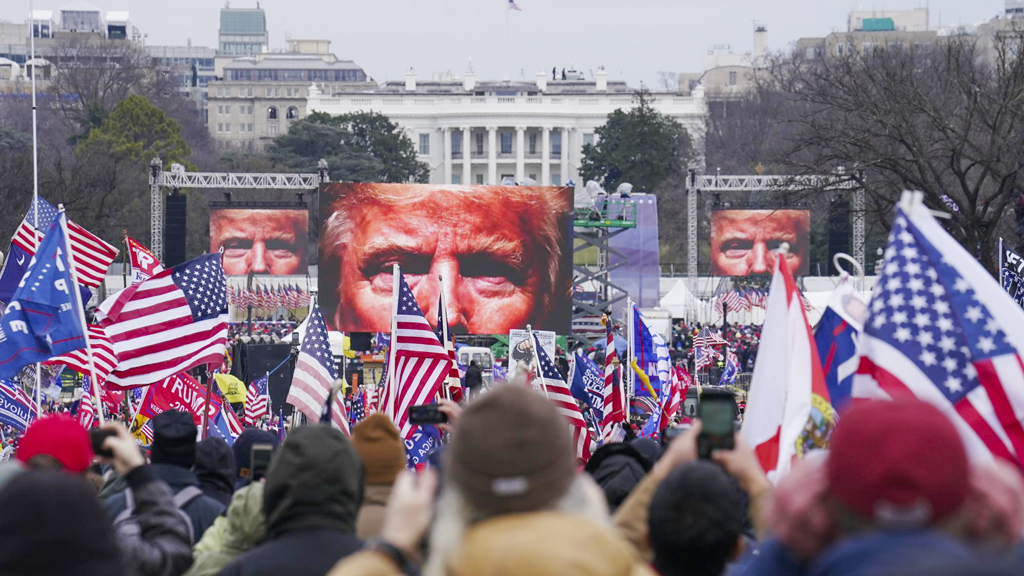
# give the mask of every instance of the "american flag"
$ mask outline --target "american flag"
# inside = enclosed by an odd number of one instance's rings
[[[410,406],[429,403],[439,392],[450,372],[451,358],[424,317],[423,313],[400,271],[396,268],[398,289],[394,295],[394,306],[392,350],[394,365],[388,368],[390,377],[382,399],[388,415],[392,418],[405,440],[411,440],[416,428],[408,423],[408,410]]]
[[[96,317],[113,344],[118,363],[107,379],[107,384],[120,388],[134,387],[155,383],[198,365],[222,363],[226,346],[228,327],[228,314],[225,277],[219,254],[207,254],[164,271],[150,279],[127,288],[102,303],[96,312]]]
[[[118,254],[118,250],[72,221],[68,220],[67,223],[70,247],[74,261],[79,283],[94,288],[99,286],[103,281],[107,270]],[[42,231],[47,231],[59,212],[53,205],[38,196],[35,202],[15,233],[12,242],[30,255],[34,255],[43,235]],[[36,216],[36,209],[38,209],[38,227],[33,226]]]
[[[614,322],[610,317],[606,317],[606,332],[605,375],[603,392],[604,406],[604,412],[601,424],[601,433],[603,442],[609,442],[616,428],[614,424],[626,421],[626,412],[623,399],[624,393],[620,383],[616,382],[616,375],[617,351],[614,341]]]
[[[92,428],[96,418],[95,407],[93,403],[92,396],[90,388],[91,384],[86,377],[83,386],[83,394],[80,400],[77,416],[80,424],[88,430]]]
[[[243,432],[245,427],[232,408],[229,402],[225,399],[223,403],[222,413],[232,436],[236,438]]]
[[[88,339],[92,350],[98,384],[103,387],[108,375],[113,371],[117,364],[117,360],[113,346],[104,329],[98,325],[88,325]],[[46,365],[62,364],[81,374],[91,376],[87,349],[83,348],[51,359],[42,363]]]
[[[726,345],[727,343],[717,332],[713,332],[707,327],[705,327],[700,329],[697,335],[693,339],[693,347],[708,347],[716,345]]]
[[[700,370],[711,365],[713,362],[713,356],[715,352],[712,348],[702,346],[694,348],[695,369]]]
[[[676,413],[684,401],[688,390],[692,383],[692,378],[688,371],[682,366],[678,366],[673,369],[671,374],[672,386],[672,395],[666,405],[666,416],[670,418]]]
[[[746,290],[741,288],[733,291],[736,295],[737,302],[736,309],[742,311],[749,311],[751,308],[751,303],[747,296]]]
[[[935,405],[947,415],[958,428],[969,452],[975,456],[998,457],[1020,465],[1024,452],[1024,431],[1019,414],[1024,413],[1024,368],[1019,350],[1024,349],[1024,314],[980,264],[941,227],[922,204],[903,204],[898,210],[884,255],[883,270],[871,301],[870,314],[860,341],[861,358],[851,391],[854,398],[888,398],[910,394]]]
[[[514,0],[508,0],[508,9],[511,10],[521,11],[521,9]]]
[[[244,414],[245,423],[251,426],[255,426],[259,419],[270,414],[268,386],[269,388],[269,373],[253,382],[247,389],[244,405],[245,409]]]
[[[541,345],[536,333],[533,333],[533,342],[539,368],[539,373],[535,382],[539,383],[546,396],[555,403],[560,413],[568,420],[573,432],[573,441],[576,451],[576,456],[585,462],[589,459],[593,449],[594,443],[585,420],[575,399],[571,394],[569,387],[562,378],[556,367]]]
[[[443,289],[439,295],[437,330],[438,337],[440,341],[444,346],[447,351],[450,358],[450,367],[448,375],[448,386],[460,386],[460,371],[457,364],[454,344],[450,332]]]
[[[330,418],[331,423],[335,428],[339,429],[347,436],[351,436],[349,418],[345,404],[345,396],[342,392],[342,390],[338,390],[335,395]]]
[[[301,344],[300,352],[296,361],[292,383],[286,401],[307,416],[310,422],[319,421],[334,381],[339,377],[334,357],[331,352],[326,325],[319,305],[314,303],[311,310],[304,339]]]
[[[352,407],[349,415],[350,425],[353,427],[366,418],[366,392],[364,388],[356,394],[352,403]]]

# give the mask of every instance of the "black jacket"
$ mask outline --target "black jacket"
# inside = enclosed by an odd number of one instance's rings
[[[195,542],[199,541],[204,533],[213,523],[216,518],[224,512],[226,506],[216,500],[204,495],[193,500],[183,507],[183,511],[188,515],[193,527]],[[166,483],[175,494],[187,486],[200,486],[195,474],[191,471],[182,467],[168,464],[151,464],[150,468],[157,479],[161,480]],[[119,492],[108,498],[103,505],[112,523],[126,506],[125,492]]]
[[[358,550],[363,543],[355,536],[355,520],[363,496],[364,474],[362,463],[349,440],[339,431],[328,426],[314,425],[293,430],[275,455],[267,475],[263,507],[267,520],[267,538],[259,546],[227,565],[219,574],[225,576],[276,576],[282,574],[293,576],[323,576],[341,559]]]
[[[465,387],[472,389],[480,388],[482,385],[482,370],[477,366],[470,365],[466,370],[465,377]]]
[[[613,513],[622,503],[652,467],[652,463],[632,446],[626,443],[609,443],[596,450],[584,468],[594,479],[604,492],[610,509]]]
[[[195,471],[202,490],[206,495],[222,503],[226,507],[230,505],[237,471],[235,459],[232,449],[223,439],[210,437],[196,444],[196,458]]]
[[[141,576],[178,576],[190,567],[193,561],[189,527],[182,513],[175,508],[171,492],[167,485],[157,480],[150,466],[140,466],[127,475],[126,480],[133,493],[136,508],[131,521],[113,526],[127,574]]]

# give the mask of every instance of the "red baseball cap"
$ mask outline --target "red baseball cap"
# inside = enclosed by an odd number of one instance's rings
[[[934,524],[960,509],[968,496],[969,466],[963,442],[950,420],[932,405],[911,398],[892,401],[874,401],[856,404],[840,420],[830,442],[831,449],[827,467],[830,495],[848,509],[871,520],[877,526],[883,528],[917,528]]]
[[[61,414],[40,418],[30,425],[19,441],[16,456],[21,462],[28,462],[32,457],[42,454],[49,455],[61,463],[65,470],[74,473],[80,473],[86,470],[92,462],[94,456],[88,432],[83,427],[75,418]]]

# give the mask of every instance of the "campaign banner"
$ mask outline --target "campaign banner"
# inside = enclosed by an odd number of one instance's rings
[[[527,330],[509,330],[509,365],[508,374],[513,374],[518,370],[528,371],[535,366],[533,344]],[[547,356],[554,359],[556,355],[555,332],[533,330]]]
[[[159,414],[167,411],[176,410],[192,414],[197,426],[202,425],[203,417],[203,408],[206,402],[206,390],[204,386],[186,374],[178,374],[151,386],[138,413],[148,418],[152,418]],[[210,394],[208,415],[211,421],[216,417],[222,406],[222,400],[215,394]]]
[[[26,403],[24,394],[19,395],[12,385],[8,386],[0,383],[0,422],[23,431],[27,428],[31,419],[32,409],[31,405]]]

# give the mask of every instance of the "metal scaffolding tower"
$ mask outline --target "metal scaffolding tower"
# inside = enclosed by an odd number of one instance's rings
[[[865,242],[865,221],[864,217],[865,205],[864,190],[854,181],[840,174],[828,176],[772,176],[750,175],[739,176],[699,175],[691,169],[687,183],[687,202],[688,210],[687,219],[688,241],[687,282],[690,293],[696,295],[697,289],[698,242],[697,237],[697,195],[702,192],[755,191],[804,191],[809,190],[832,191],[853,191],[852,227],[853,231],[853,257],[863,268],[865,264],[864,246]]]
[[[318,164],[318,172],[314,174],[260,173],[222,173],[186,172],[181,164],[173,164],[170,171],[163,171],[163,164],[161,158],[154,158],[150,163],[151,209],[151,236],[150,247],[154,255],[162,262],[164,249],[164,193],[161,188],[170,188],[176,192],[183,188],[290,190],[317,190],[322,183],[330,182],[327,163],[322,158]]]
[[[611,306],[627,297],[626,290],[610,281],[610,273],[628,263],[628,256],[610,246],[611,239],[625,231],[636,227],[636,206],[633,200],[626,198],[612,198],[603,196],[603,200],[598,200],[593,208],[576,208],[574,215],[574,242],[573,255],[592,248],[597,250],[596,266],[573,264],[575,287],[590,282],[598,287],[596,300],[592,302],[578,297],[574,289],[572,321],[585,318],[600,318]],[[572,333],[575,339],[590,344],[590,340],[580,334]],[[620,259],[614,265],[611,261],[613,255]]]

